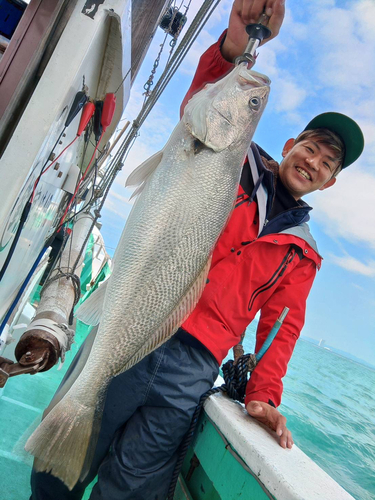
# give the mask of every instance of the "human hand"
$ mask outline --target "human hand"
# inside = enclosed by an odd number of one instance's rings
[[[228,62],[233,62],[235,58],[241,55],[244,51],[248,41],[248,35],[245,29],[248,24],[257,23],[264,10],[269,19],[267,26],[271,31],[271,36],[262,42],[262,44],[277,36],[283,21],[285,10],[285,0],[235,0],[231,12],[227,34],[224,42],[221,48],[222,55]]]
[[[247,404],[246,408],[250,416],[251,416],[267,426],[276,432],[277,436],[279,436],[279,443],[282,448],[287,448],[291,449],[294,443],[291,432],[286,428],[286,419],[277,409],[266,403],[261,401],[252,401]]]

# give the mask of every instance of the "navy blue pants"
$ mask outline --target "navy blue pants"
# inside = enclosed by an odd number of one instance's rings
[[[131,369],[113,379],[108,389],[100,434],[90,473],[83,483],[79,482],[71,491],[58,479],[47,473],[37,473],[33,470],[31,479],[32,493],[30,500],[80,500],[88,484],[98,475],[98,480],[93,489],[89,500],[165,500],[178,454],[178,448],[189,427],[193,413],[201,395],[212,387],[219,370],[218,364],[210,352],[193,338],[193,346],[186,342],[193,337],[177,334]]]

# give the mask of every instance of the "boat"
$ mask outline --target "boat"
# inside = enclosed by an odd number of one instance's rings
[[[1,172],[0,197],[0,267],[4,270],[0,292],[0,316],[3,326],[0,339],[0,356],[16,361],[15,346],[40,314],[42,288],[53,276],[56,259],[66,237],[66,233],[55,234],[75,198],[80,213],[94,195],[95,179],[93,167],[76,191],[82,175],[99,148],[103,159],[108,151],[110,139],[117,127],[130,93],[130,89],[156,28],[170,3],[165,0],[144,1],[118,0],[31,0],[27,8],[23,5],[22,15],[8,40],[3,43],[5,50],[0,61],[0,90],[2,98],[0,109],[0,168]],[[276,445],[273,433],[248,417],[243,407],[220,392],[207,399],[178,480],[174,496],[175,500],[227,500],[243,498],[274,498],[278,500],[317,499],[343,500],[353,498],[296,446],[287,453]],[[27,499],[30,493],[29,478],[33,459],[23,451],[23,444],[48,404],[74,355],[91,329],[82,323],[70,324],[68,314],[76,302],[77,287],[70,286],[65,328],[75,331],[75,341],[65,355],[65,364],[31,375],[23,374],[8,378],[5,370],[1,368],[0,410],[3,426],[0,454],[0,475],[3,500]],[[94,217],[76,219],[73,212],[72,227],[77,235],[76,250],[77,272],[80,276],[79,301],[84,301],[110,274],[112,267]],[[81,111],[88,102],[104,102],[109,94],[113,113],[97,147],[93,132],[79,134]],[[12,7],[26,3],[16,0],[7,0]],[[55,317],[45,315],[39,328]],[[30,199],[29,213],[22,217]],[[89,499],[90,486],[83,497]]]

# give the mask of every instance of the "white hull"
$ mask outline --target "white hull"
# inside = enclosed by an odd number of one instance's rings
[[[210,397],[204,405],[205,413],[228,442],[234,451],[252,472],[252,476],[256,478],[264,491],[262,498],[275,498],[279,500],[353,500],[352,496],[337,483],[300,449],[295,444],[291,450],[282,448],[278,445],[275,433],[250,417],[242,405],[219,393]],[[204,451],[199,445],[200,433],[194,448],[203,468],[212,469],[212,463],[216,460],[213,456],[210,464],[206,461]],[[220,450],[216,450],[218,456],[222,455]],[[228,482],[236,479],[227,477]],[[219,483],[217,476],[214,484]],[[253,480],[249,472],[249,481]],[[221,446],[225,447],[224,441]]]
[[[116,111],[113,120],[101,142],[102,148],[113,133],[128,99],[130,90],[131,0],[106,0],[93,19],[81,13],[85,0],[79,0],[67,25],[5,151],[0,163],[1,184],[0,190],[0,267],[2,266],[15,233],[22,210],[32,191],[34,182],[61,132],[75,94],[82,89],[83,79],[88,89],[88,95],[93,99],[103,99],[107,92],[115,92],[127,74],[125,81],[117,93]],[[69,183],[74,185],[82,162],[82,137],[60,158],[58,171],[52,168],[42,177],[37,189],[35,201],[0,289],[0,318],[6,312],[32,264],[38,255],[49,232],[56,222],[59,206],[65,196],[64,185],[68,176],[73,176]],[[55,151],[56,155],[75,138],[80,117],[80,113],[66,130],[66,135]],[[94,149],[89,146],[83,166],[85,167]]]

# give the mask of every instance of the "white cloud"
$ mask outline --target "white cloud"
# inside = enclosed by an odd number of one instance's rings
[[[301,87],[297,85],[297,83],[288,77],[284,78],[280,77],[276,85],[277,99],[276,98],[275,110],[278,112],[291,112],[296,110],[303,102],[307,95],[306,90]]]
[[[375,277],[375,261],[371,260],[366,263],[364,263],[357,259],[348,255],[349,256],[340,257],[331,255],[330,258],[332,262],[341,267],[349,271],[366,276],[371,277]],[[357,285],[354,285],[358,288],[362,288]]]
[[[121,209],[121,202],[120,204],[111,199],[111,195],[110,194],[105,203],[105,208],[109,211],[115,214],[120,217],[120,218],[125,220],[126,219],[129,212]]]
[[[191,76],[192,77],[195,73],[199,60],[201,56],[209,46],[213,44],[216,40],[207,30],[203,30],[198,38],[191,47],[179,69],[178,72],[182,74]]]
[[[334,1],[336,0],[314,0],[313,8],[317,11],[318,11],[322,8],[327,7],[334,7],[336,2]]]
[[[339,236],[353,243],[366,243],[375,249],[375,212],[374,208],[375,176],[372,175],[357,167],[352,167],[345,171],[340,173],[334,186],[322,192],[317,192],[311,195],[312,203],[314,210],[313,214],[314,220],[318,220],[327,233],[332,237]]]
[[[332,109],[336,109],[353,117],[363,129],[366,141],[367,148],[371,148],[371,154],[375,156],[375,137],[374,133],[375,99],[374,87],[375,83],[375,31],[372,26],[375,18],[375,2],[367,0],[363,0],[354,3],[344,10],[343,8],[322,9],[312,21],[309,29],[315,31],[315,38],[318,42],[315,49],[314,60],[317,64],[317,77],[324,89],[322,98],[329,98]],[[331,20],[327,24],[327,19]]]
[[[288,38],[293,41],[293,45],[297,40],[302,40],[308,38],[308,33],[306,29],[306,23],[297,22],[293,15],[291,9],[286,8],[284,20],[281,29],[280,33],[287,33]]]
[[[352,286],[362,291],[365,291],[365,289],[361,286],[357,284],[353,283],[352,282]]]
[[[134,200],[129,200],[130,197],[129,190],[125,189],[123,185],[118,186],[117,178],[109,193],[105,203],[105,209],[115,214],[125,221],[132,207]],[[129,196],[123,196],[123,195],[116,192],[120,187],[121,191],[129,195]],[[120,222],[119,227],[123,228],[123,222]]]
[[[293,9],[287,8],[284,22],[279,36],[268,45],[263,47],[257,64],[259,68],[264,66],[272,81],[272,93],[276,112],[282,114],[288,123],[305,123],[312,115],[317,107],[323,111],[328,110],[339,111],[353,117],[364,130],[368,152],[375,159],[375,136],[373,129],[375,110],[375,94],[373,90],[375,86],[375,31],[372,26],[375,15],[375,3],[371,0],[362,0],[347,4],[343,9],[341,2],[330,0],[322,0],[291,5]],[[269,56],[268,51],[274,51],[270,65],[264,64],[264,58]],[[300,121],[296,114],[298,109],[300,114]],[[309,107],[313,110],[308,114]],[[282,51],[279,45],[284,46]]]
[[[256,70],[265,74],[272,80],[272,87],[276,86],[274,80],[278,78],[279,73],[279,69],[277,63],[277,59],[279,54],[286,50],[286,47],[277,39],[273,40],[271,45],[264,45],[261,49],[261,53],[258,58],[257,63]]]
[[[360,33],[360,36],[373,41],[375,40],[375,33],[373,27],[374,27],[375,5],[373,0],[363,0],[355,4],[355,10],[357,19],[361,22],[364,31]]]
[[[114,192],[110,192],[109,195],[109,197],[112,197],[121,202],[128,205],[132,205],[131,199],[130,201],[128,197],[126,197],[122,196]]]
[[[290,71],[286,69],[287,65],[280,62],[286,59],[293,60],[294,47],[302,41],[310,37],[305,24],[297,22],[294,18],[290,9],[286,9],[285,17],[281,32],[282,35],[272,40],[272,42],[263,46],[259,50],[259,56],[257,62],[256,70],[264,73],[272,80],[271,91],[271,98],[274,105],[275,112],[283,115],[288,122],[293,123],[303,123],[303,120],[297,111],[301,108],[308,95],[314,92],[306,82],[305,80],[301,80],[298,74],[294,71]]]
[[[358,162],[339,175],[337,182],[333,188],[308,196],[314,208],[313,219],[319,221],[326,233],[332,237],[340,237],[352,243],[365,244],[375,249],[375,213],[373,199],[375,188],[375,73],[375,31],[372,26],[375,16],[375,3],[371,0],[361,0],[343,5],[338,1],[305,2],[300,11],[306,20],[305,27],[308,42],[297,50],[293,36],[288,38],[289,30],[293,30],[293,17],[298,17],[296,11],[288,11],[282,32],[282,40],[288,49],[291,63],[295,60],[295,80],[288,80],[286,75],[284,83],[274,80],[274,87],[281,88],[280,95],[284,95],[285,103],[275,105],[278,112],[286,112],[286,118],[291,122],[292,116],[298,123],[298,109],[304,110],[303,114],[309,120],[315,112],[336,111],[349,115],[357,121],[365,135],[365,150]],[[313,103],[310,115],[307,114],[310,102]],[[296,94],[288,100],[288,93]],[[298,93],[299,88],[304,89],[305,93]],[[299,82],[297,88],[293,87],[295,81]]]

